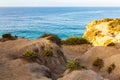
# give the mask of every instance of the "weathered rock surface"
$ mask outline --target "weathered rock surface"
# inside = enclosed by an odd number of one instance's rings
[[[64,53],[64,54],[67,58],[67,60],[70,60],[75,58],[79,56],[81,56],[86,52],[92,47],[90,44],[83,44],[79,45],[62,45],[62,46]]]
[[[106,80],[102,78],[104,77],[102,77],[93,71],[91,70],[79,70],[81,71],[77,70],[76,71],[72,71],[72,72],[66,75],[62,78],[57,79],[60,80]]]
[[[80,62],[80,64],[85,66],[89,69],[91,69],[95,71],[99,74],[103,76],[105,78],[107,78],[111,80],[118,80],[120,79],[119,74],[120,76],[120,44],[116,44],[116,45],[112,47],[102,46],[94,47],[90,49],[89,48],[89,52],[88,50],[83,56],[78,57],[78,58]],[[99,58],[103,60],[104,62],[104,67],[100,69],[100,70],[93,66],[93,62],[98,58]],[[115,67],[110,74],[109,72],[108,74],[108,67],[112,64],[116,65],[115,66]]]
[[[0,42],[0,80],[53,80],[61,76],[64,71],[66,68],[65,66],[66,60],[61,48],[62,47],[60,47],[54,43],[44,38],[43,40],[42,38],[38,40],[32,40],[20,39],[12,41]],[[26,50],[33,50],[37,55],[38,53],[39,60],[35,61],[37,62],[32,62],[27,60],[22,57]],[[42,54],[42,50],[43,51],[45,50],[52,50],[53,54],[52,56],[46,56]]]
[[[110,45],[112,43],[116,43],[120,42],[120,18],[114,19],[110,19],[106,18],[102,20],[95,20],[89,23],[86,28],[87,28],[83,36],[83,38],[87,39],[87,40],[93,44],[95,46],[103,46]]]

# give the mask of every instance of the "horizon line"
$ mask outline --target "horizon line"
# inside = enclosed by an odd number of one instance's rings
[[[0,6],[1,7],[120,7],[120,6]]]

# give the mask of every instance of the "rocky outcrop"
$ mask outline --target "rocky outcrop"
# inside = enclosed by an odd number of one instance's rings
[[[107,78],[111,80],[118,80],[120,79],[119,74],[120,76],[120,57],[119,59],[120,55],[120,44],[116,44],[116,45],[111,47],[103,46],[97,46],[90,49],[89,48],[89,52],[88,50],[84,55],[77,58],[79,60],[80,64],[86,66],[88,70],[89,69],[93,70],[95,71],[102,76],[102,77]],[[93,66],[93,62],[98,58],[99,58],[103,60],[104,64],[102,65],[104,65],[101,69],[95,68],[97,67]],[[112,64],[114,68],[113,69],[109,67],[111,66]],[[110,69],[111,71],[109,74]]]
[[[19,39],[12,41],[0,42],[0,74],[0,80],[54,80],[59,77],[61,77],[63,72],[65,71],[66,67],[65,68],[66,59],[63,53],[62,48],[55,43],[54,43],[50,41],[45,38],[40,38],[42,39],[36,40]],[[27,59],[24,57],[23,56],[27,50],[31,50],[32,51],[36,54],[37,54],[37,59],[35,61],[31,61]],[[45,55],[42,53],[46,50],[51,51],[52,53],[52,55],[50,56]]]
[[[66,75],[62,78],[58,79],[59,80],[105,80],[105,79],[102,78],[104,77],[102,77],[93,71],[91,70],[80,70],[82,71],[77,70],[75,71],[74,71]],[[107,80],[109,79],[106,79],[106,80]]]
[[[111,45],[111,44],[120,42],[120,18],[114,19],[110,19],[106,18],[102,20],[95,20],[91,22],[87,25],[86,30],[83,36],[83,38],[87,39],[87,40],[93,44],[95,46],[104,46]]]

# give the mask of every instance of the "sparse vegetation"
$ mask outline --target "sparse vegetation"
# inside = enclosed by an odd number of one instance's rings
[[[120,19],[116,19],[112,21],[108,24],[109,33],[110,32],[111,33],[115,33],[116,31],[120,31]]]
[[[114,20],[110,18],[105,18],[101,21],[104,22],[108,22]]]
[[[104,67],[104,62],[101,58],[98,58],[93,62],[93,66],[97,67],[99,70],[103,67]]]
[[[6,33],[8,34],[4,34],[3,33],[2,38],[11,38],[12,37],[10,33]]]
[[[71,37],[67,38],[67,39],[62,41],[62,44],[71,45],[75,45],[86,44],[90,43],[85,39],[80,37]]]
[[[104,44],[104,45],[109,46],[114,46],[115,44],[116,43],[112,42],[112,39],[109,39],[105,41]]]
[[[27,59],[33,61],[35,61],[37,59],[37,55],[34,51],[30,50],[26,50],[23,56]]]
[[[9,40],[13,40],[17,39],[17,36],[13,36],[9,33],[5,33],[7,34],[3,34],[2,37],[1,39],[0,37],[0,41],[4,42],[5,41]]]
[[[47,33],[43,34],[40,38],[44,38],[47,37],[47,39],[55,43],[60,46],[61,44],[61,40],[57,35],[53,34],[45,34]]]
[[[88,69],[84,66],[81,66],[78,61],[77,59],[75,60],[70,60],[70,61],[66,63],[66,67],[69,69],[70,69],[70,71],[82,69]]]
[[[103,22],[108,22],[114,20],[114,19],[109,18],[105,18],[102,20],[94,20],[89,24],[87,26],[91,27],[99,24]]]
[[[115,64],[111,64],[108,68],[107,71],[109,74],[112,73],[112,72],[115,68],[116,67]]]
[[[80,69],[80,65],[79,62],[76,61],[76,60],[72,60],[68,62],[67,61],[66,67],[71,70],[76,70]]]
[[[53,56],[53,54],[52,50],[44,50],[43,53],[43,55],[49,57]]]
[[[115,43],[112,42],[107,45],[108,46],[115,46]]]

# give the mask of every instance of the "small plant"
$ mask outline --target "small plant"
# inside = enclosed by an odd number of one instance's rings
[[[112,42],[107,45],[108,46],[115,46],[115,43]]]
[[[104,61],[102,59],[98,58],[93,62],[93,66],[97,67],[99,70],[103,67],[104,67]]]
[[[5,33],[7,34],[3,34],[2,37],[3,38],[0,38],[1,43],[2,42],[10,40],[16,40],[17,38],[17,36],[13,36],[9,33]]]
[[[86,39],[79,37],[70,37],[67,39],[62,41],[62,44],[71,45],[76,45],[89,43]]]
[[[43,34],[40,38],[44,38],[47,37],[47,39],[55,43],[60,46],[61,44],[61,40],[57,35],[53,34],[45,34],[47,33]]]
[[[101,21],[104,22],[114,21],[112,20],[114,19],[109,18],[105,18]]]
[[[80,69],[80,65],[79,62],[76,61],[76,60],[72,60],[66,63],[66,67],[71,70],[76,70]]]
[[[3,34],[2,37],[3,38],[11,38],[12,37],[10,33],[5,33],[7,34]]]
[[[37,55],[34,51],[30,50],[26,50],[26,51],[23,56],[28,59],[32,61],[35,61],[37,59]]]
[[[114,46],[116,44],[110,39],[109,39],[105,41],[104,44],[104,45],[109,46]]]
[[[115,68],[116,67],[115,64],[111,64],[108,68],[107,71],[109,74],[112,73],[112,72]]]
[[[53,56],[53,52],[50,50],[44,50],[43,53],[43,55],[49,57],[49,56]]]

